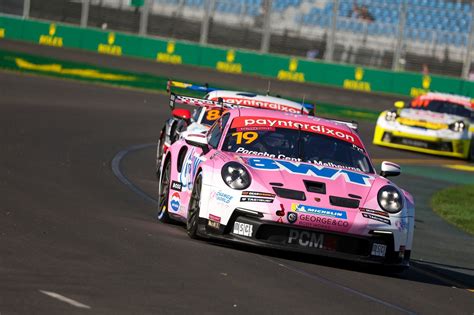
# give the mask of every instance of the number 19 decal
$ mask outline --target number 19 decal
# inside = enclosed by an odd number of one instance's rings
[[[256,132],[236,132],[231,135],[237,137],[236,142],[236,144],[241,144],[243,139],[244,141],[245,139],[245,144],[249,144],[256,140],[258,137],[258,133]]]

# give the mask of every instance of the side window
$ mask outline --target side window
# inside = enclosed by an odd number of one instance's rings
[[[203,108],[201,107],[197,108],[193,111],[193,113],[191,119],[192,122],[197,122],[199,119],[199,117]]]
[[[209,132],[208,137],[208,141],[209,145],[215,149],[217,148],[223,132],[228,121],[230,116],[230,114],[225,114],[225,115],[221,117],[218,121],[216,121]]]

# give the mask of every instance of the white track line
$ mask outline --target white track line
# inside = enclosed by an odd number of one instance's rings
[[[49,291],[39,290],[39,292],[61,301],[69,304],[76,307],[81,308],[90,309],[91,307],[87,305],[81,303],[72,299],[66,297],[57,293]]]

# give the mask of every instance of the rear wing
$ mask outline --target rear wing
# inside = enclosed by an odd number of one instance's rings
[[[180,95],[174,93],[170,93],[169,105],[171,109],[175,109],[174,108],[176,104],[182,105],[186,105],[202,107],[209,107],[234,108],[239,107],[235,104],[225,103],[221,100],[216,101],[199,98],[191,97]],[[244,105],[240,107],[245,107]]]
[[[178,81],[168,80],[167,85],[167,92],[169,93],[171,92],[171,88],[174,87],[196,91],[206,93],[208,93],[219,89],[209,87],[207,83],[204,85],[197,85],[190,83],[182,82]]]
[[[329,118],[324,118],[326,119],[332,122],[333,122],[337,123],[342,124],[357,132],[358,132],[358,123],[355,121],[349,121],[333,119]]]
[[[174,87],[179,88],[206,93],[207,93],[218,90],[220,90],[216,88],[210,87],[207,83],[203,85],[198,85],[190,83],[182,82],[178,81],[168,80],[167,85],[167,92],[171,94],[171,88]],[[298,103],[302,106],[310,113],[314,113],[314,108],[315,108],[314,104],[308,103],[303,102]]]

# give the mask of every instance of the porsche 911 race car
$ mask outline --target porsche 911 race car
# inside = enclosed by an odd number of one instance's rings
[[[429,93],[413,99],[407,106],[401,101],[395,103],[396,108],[382,112],[377,121],[373,140],[373,144],[384,146],[421,152],[426,153],[474,160],[474,105],[469,98],[455,95],[436,93]]]
[[[266,95],[259,95],[254,93],[222,90],[211,88],[206,85],[202,86],[176,81],[168,81],[167,91],[171,93],[171,88],[174,87],[205,93],[204,100],[216,101],[205,103],[201,102],[187,103],[187,105],[194,105],[198,107],[191,113],[188,109],[174,108],[174,104],[186,104],[178,101],[179,99],[170,106],[172,110],[172,117],[167,120],[160,133],[157,149],[157,157],[156,161],[157,169],[161,162],[161,157],[171,144],[181,137],[183,132],[199,133],[206,132],[213,123],[220,117],[222,104],[244,107],[254,107],[275,110],[292,113],[297,113],[310,114],[314,107],[312,104],[304,103],[299,103],[277,97]]]
[[[246,108],[227,109],[206,134],[188,134],[171,145],[163,157],[159,179],[158,220],[165,222],[176,220],[184,222],[190,237],[213,238],[269,248],[316,254],[380,264],[402,269],[408,267],[413,238],[415,209],[412,196],[386,178],[400,174],[400,166],[389,162],[383,162],[381,174],[377,175],[362,142],[352,124],[296,114]]]

